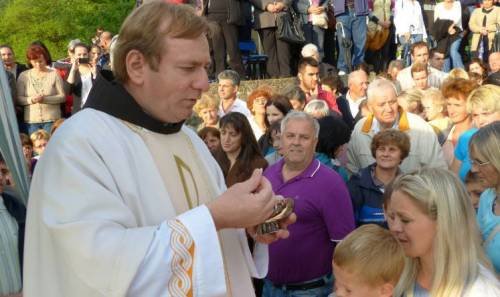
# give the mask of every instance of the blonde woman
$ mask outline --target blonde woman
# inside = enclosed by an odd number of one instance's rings
[[[203,94],[202,96],[193,107],[194,112],[202,119],[202,123],[199,125],[198,130],[200,130],[206,127],[213,127],[218,129],[218,124],[219,120],[218,111],[219,101],[215,97],[208,94]]]
[[[393,183],[392,188],[387,191],[385,205],[390,230],[402,246],[406,255],[405,266],[395,290],[394,296],[417,297],[448,297],[452,296],[471,297],[475,296],[488,297],[495,297],[500,296],[500,284],[488,267],[488,263],[484,255],[478,230],[475,219],[475,212],[464,186],[458,178],[451,172],[447,170],[434,168],[428,168],[397,177]]]
[[[446,102],[442,92],[435,88],[431,88],[424,91],[423,95],[421,100],[424,111],[424,117],[433,128],[440,134],[444,134],[446,137],[453,124],[447,116],[446,109]]]
[[[455,148],[454,158],[451,169],[458,174],[461,179],[464,180],[471,167],[469,155],[469,144],[472,137],[477,131],[478,129],[496,121],[500,121],[500,100],[497,99],[500,93],[500,87],[498,86],[486,84],[473,91],[469,96],[467,100],[467,111],[471,114],[473,123],[475,127],[466,131],[461,135]]]
[[[483,184],[487,189],[481,194],[479,204],[477,219],[480,230],[484,241],[483,246],[497,273],[500,274],[500,201],[499,197],[500,193],[500,122],[496,121],[481,128],[472,138],[470,144],[470,157],[472,165],[471,171],[478,174]]]

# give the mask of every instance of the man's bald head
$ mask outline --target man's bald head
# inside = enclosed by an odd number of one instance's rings
[[[113,34],[112,33],[108,31],[104,31],[100,36],[100,45],[105,51],[109,51],[109,50],[113,36]]]
[[[367,93],[367,104],[368,104],[372,103],[377,96],[377,95],[382,94],[388,94],[388,96],[396,98],[397,97],[397,93],[395,85],[389,80],[384,78],[378,78],[373,81],[368,88]]]
[[[500,52],[495,52],[489,55],[489,63],[490,71],[493,73],[500,71]]]
[[[357,70],[350,73],[348,77],[348,86],[350,95],[352,99],[356,99],[358,98],[365,97],[366,95],[366,91],[368,87],[368,77],[365,71],[361,70]]]

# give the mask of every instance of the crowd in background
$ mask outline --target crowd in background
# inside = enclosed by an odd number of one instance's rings
[[[204,93],[193,107],[193,126],[220,166],[228,187],[248,179],[255,168],[264,168],[275,192],[285,191],[287,183],[273,182],[276,166],[288,166],[309,157],[328,168],[327,176],[332,175],[330,189],[339,197],[337,203],[345,202],[342,220],[330,221],[327,205],[316,206],[331,239],[341,239],[356,228],[366,224],[375,224],[389,229],[403,247],[404,253],[396,249],[389,262],[400,269],[385,281],[394,284],[404,282],[401,292],[432,292],[433,296],[456,296],[466,288],[452,285],[481,274],[483,283],[477,286],[485,292],[498,292],[498,284],[492,274],[500,274],[500,202],[500,51],[496,47],[500,15],[497,1],[486,0],[482,2],[445,0],[439,3],[411,0],[339,0],[329,1],[317,0],[277,1],[251,0],[250,4],[235,0],[213,1],[192,4],[216,26],[210,40],[213,62],[208,74],[217,83],[217,91]],[[44,43],[37,40],[28,46],[24,54],[26,66],[9,45],[0,45],[0,54],[8,76],[20,131],[20,136],[27,168],[31,176],[51,136],[63,121],[84,108],[94,81],[101,71],[112,71],[112,33],[99,29],[89,44],[73,39],[68,46],[68,57],[54,61]],[[270,245],[270,274],[263,283],[255,280],[256,294],[264,296],[286,296],[282,292],[324,289],[313,294],[324,296],[332,292],[332,267],[311,267],[311,274],[320,277],[300,279],[305,260],[292,252],[287,264],[279,255],[311,239],[310,234],[300,233],[293,243]],[[8,228],[11,240],[1,241],[9,252],[0,254],[0,296],[16,293],[22,289],[21,275],[24,216],[22,206],[15,203],[12,181],[3,160],[0,177],[1,209],[9,213]],[[267,77],[272,78],[295,77],[279,89],[265,83],[243,94],[239,88],[248,75],[238,43],[251,35],[244,33],[247,20],[251,20],[267,59]],[[279,40],[276,16],[292,9],[299,15],[306,42],[300,46]],[[347,296],[348,287],[345,273],[368,273],[357,268],[341,271],[350,265],[344,258],[357,257],[346,252],[351,241],[345,241],[334,251],[337,296]],[[366,236],[382,231],[363,227],[349,236],[354,241],[359,234]],[[336,18],[336,27],[317,25],[319,16]],[[396,261],[398,254],[422,261],[404,265]],[[323,249],[318,245],[311,245],[302,250],[311,257]],[[425,278],[426,287],[412,288],[416,276]],[[302,224],[316,226],[317,222],[301,222],[299,210],[297,226]],[[313,128],[299,126],[301,120],[310,121]],[[450,216],[437,216],[435,207]],[[344,229],[339,231],[328,224],[343,225]],[[435,272],[431,275],[421,272],[424,268]],[[355,265],[384,265],[370,262]],[[310,190],[319,194],[324,188]],[[439,260],[422,263],[434,257]]]

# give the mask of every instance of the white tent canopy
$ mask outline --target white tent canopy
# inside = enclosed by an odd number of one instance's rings
[[[19,130],[16,118],[14,104],[8,82],[8,79],[3,65],[0,61],[0,151],[7,165],[10,170],[15,183],[15,188],[18,193],[18,195],[25,205],[27,202],[29,191],[29,185],[26,162],[22,152],[23,152],[19,135]]]

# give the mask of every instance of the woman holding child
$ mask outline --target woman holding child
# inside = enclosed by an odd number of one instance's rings
[[[388,220],[389,229],[401,245],[406,255],[405,266],[394,292],[394,296],[413,296],[417,297],[434,296],[443,297],[452,296],[473,297],[471,296],[492,297],[500,296],[500,284],[491,271],[483,251],[475,217],[474,209],[462,183],[451,171],[427,168],[397,177],[385,196],[386,200],[384,204]]]

